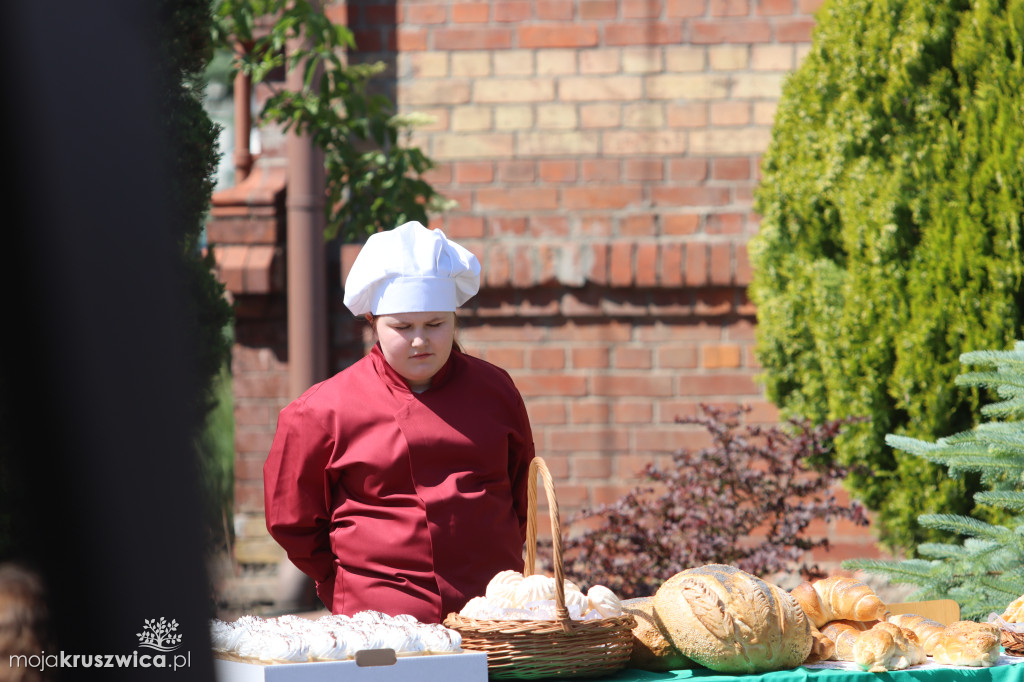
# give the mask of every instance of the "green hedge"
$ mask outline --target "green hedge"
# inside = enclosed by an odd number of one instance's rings
[[[851,492],[877,513],[882,542],[893,548],[908,548],[935,537],[916,525],[917,515],[937,512],[970,513],[976,481],[950,480],[939,467],[885,446],[888,433],[933,439],[970,428],[978,411],[978,394],[954,385],[960,352],[971,349],[1009,347],[1021,334],[1024,267],[1021,250],[1024,187],[1024,1],[834,0],[821,6],[810,54],[785,84],[754,204],[763,221],[750,246],[755,275],[749,292],[758,309],[758,352],[768,395],[786,412],[822,420],[861,415],[872,419],[836,444],[840,462],[865,466],[846,481]]]

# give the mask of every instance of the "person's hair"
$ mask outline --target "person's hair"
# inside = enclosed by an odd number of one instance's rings
[[[27,666],[10,667],[11,659],[16,656],[38,654],[45,650],[50,641],[49,611],[43,582],[39,575],[27,567],[16,563],[0,563],[0,678],[6,682],[40,682],[51,678],[40,669]]]

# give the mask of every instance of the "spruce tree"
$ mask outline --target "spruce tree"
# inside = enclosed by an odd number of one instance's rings
[[[887,433],[932,440],[970,428],[977,418],[978,393],[954,384],[960,353],[977,348],[1005,348],[1021,337],[1024,318],[1024,266],[1021,219],[1024,214],[1024,64],[1024,0],[829,0],[821,7],[810,53],[785,84],[754,204],[763,221],[750,246],[754,278],[749,292],[758,309],[757,351],[768,396],[788,415],[803,415],[818,422],[849,417],[870,417],[836,441],[836,458],[852,472],[845,484],[854,496],[875,512],[881,541],[893,549],[908,549],[942,535],[915,523],[918,512],[970,514],[979,483],[974,475],[950,479],[938,465],[885,447]]]
[[[977,351],[963,354],[960,359],[963,364],[994,366],[991,370],[964,373],[956,379],[957,386],[982,387],[992,390],[999,400],[983,407],[982,414],[993,419],[969,430],[930,442],[892,434],[885,441],[892,447],[946,468],[951,478],[977,473],[987,489],[974,495],[974,502],[1000,511],[1005,523],[991,523],[969,516],[946,514],[928,514],[917,517],[920,525],[962,538],[958,542],[924,543],[916,549],[921,558],[898,561],[859,560],[843,562],[844,568],[865,570],[885,575],[894,582],[918,585],[910,599],[931,599],[952,598],[960,604],[962,617],[983,621],[991,612],[1001,613],[1008,603],[1024,593],[1024,342],[1018,341],[1011,351]]]

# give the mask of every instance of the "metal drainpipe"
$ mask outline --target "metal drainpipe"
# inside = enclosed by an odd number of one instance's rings
[[[286,205],[287,213],[287,289],[290,396],[295,398],[312,385],[326,378],[327,364],[327,326],[324,199],[325,187],[323,154],[313,146],[310,136],[289,132],[286,140],[288,179]],[[298,68],[287,75],[288,88],[296,92],[303,88],[302,69]],[[319,10],[319,2],[313,5]]]
[[[310,135],[295,135],[294,130],[286,135],[287,177],[286,214],[287,223],[286,266],[289,386],[289,399],[295,398],[312,385],[327,377],[327,337],[326,272],[324,230],[325,185],[323,153],[313,147]],[[283,557],[279,563],[274,596],[276,607],[287,610],[315,608],[317,600],[312,581],[295,567],[287,558]],[[301,67],[288,74],[286,87],[296,92],[303,87]]]
[[[235,170],[235,185],[247,178],[252,168],[253,160],[250,148],[250,139],[252,122],[251,111],[251,78],[240,71],[235,75],[234,84],[235,148],[233,157]],[[248,46],[241,45],[237,48],[244,52],[248,52]]]

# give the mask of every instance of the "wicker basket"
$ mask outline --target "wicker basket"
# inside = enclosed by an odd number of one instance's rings
[[[1011,631],[1001,627],[1001,643],[1006,653],[1013,656],[1024,656],[1024,633]]]
[[[537,456],[531,463],[529,479],[525,575],[530,575],[536,570],[537,502],[536,480],[538,471],[543,479],[551,519],[556,590],[556,620],[477,620],[450,613],[443,624],[461,633],[463,649],[486,652],[489,678],[535,679],[552,677],[565,678],[595,678],[611,674],[627,665],[631,654],[635,621],[632,615],[586,621],[570,620],[564,597],[564,569],[562,553],[562,541],[557,502],[550,473],[542,459]]]

